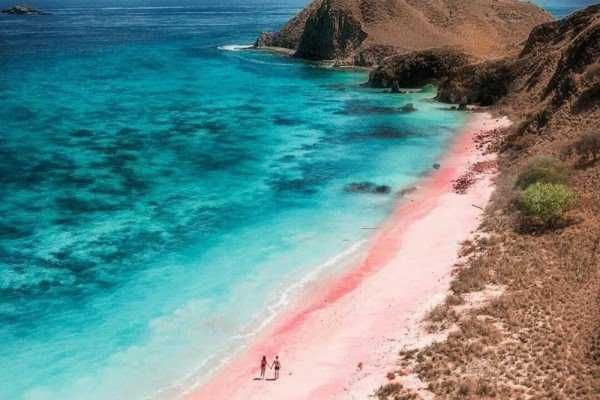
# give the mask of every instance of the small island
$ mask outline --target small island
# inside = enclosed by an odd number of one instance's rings
[[[40,10],[39,10],[27,5],[17,5],[10,8],[4,9],[0,12],[4,14],[19,15],[47,15],[49,14]]]

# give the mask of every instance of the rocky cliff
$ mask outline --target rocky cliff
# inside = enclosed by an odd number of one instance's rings
[[[334,60],[339,63],[358,65],[372,65],[380,63],[385,57],[395,54],[441,47],[452,47],[471,56],[484,59],[499,57],[518,52],[523,42],[533,27],[552,19],[549,14],[532,4],[515,0],[315,0],[277,33],[263,33],[257,42],[257,46],[269,46],[284,47],[295,50],[298,57],[320,60]]]
[[[297,48],[304,30],[304,28],[309,17],[314,14],[321,4],[323,0],[316,0],[311,3],[297,15],[288,22],[284,26],[279,32],[262,32],[255,44],[256,47],[276,47],[294,50]]]
[[[440,49],[432,49],[414,52],[399,54],[385,58],[376,69],[371,72],[369,78],[369,86],[378,88],[397,87],[420,87],[426,84],[436,82],[446,77],[456,69],[470,64],[474,62],[474,58],[460,51],[450,48],[442,48]]]

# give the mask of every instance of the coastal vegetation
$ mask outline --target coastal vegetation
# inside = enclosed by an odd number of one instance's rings
[[[566,185],[560,184],[537,182],[527,187],[520,197],[520,206],[523,212],[527,216],[532,216],[541,219],[542,222],[547,225],[554,223],[559,218],[573,205],[574,199],[574,194]]]

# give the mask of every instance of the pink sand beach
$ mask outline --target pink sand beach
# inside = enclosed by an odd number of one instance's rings
[[[208,381],[186,396],[186,400],[253,400],[364,399],[384,383],[386,373],[395,369],[398,351],[406,344],[407,331],[415,329],[426,312],[445,297],[460,243],[471,236],[478,227],[482,211],[480,207],[485,207],[493,190],[492,175],[484,175],[464,194],[454,194],[453,183],[470,165],[485,158],[476,148],[474,137],[481,132],[503,127],[510,123],[506,118],[496,119],[487,114],[474,114],[441,163],[441,167],[424,179],[416,190],[403,197],[396,210],[375,233],[361,262],[347,269],[345,273],[306,290],[292,308],[284,313],[241,353],[215,373]],[[260,361],[263,354],[271,361],[278,354],[282,364],[281,376],[278,382],[255,380],[259,375]],[[267,377],[271,378],[273,371],[267,370]]]

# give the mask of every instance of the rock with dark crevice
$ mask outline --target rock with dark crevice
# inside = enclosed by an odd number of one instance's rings
[[[351,58],[355,50],[360,46],[367,36],[358,17],[349,9],[338,6],[336,1],[325,0],[312,16],[308,18],[296,52],[297,57],[313,60],[334,60],[343,61]]]

